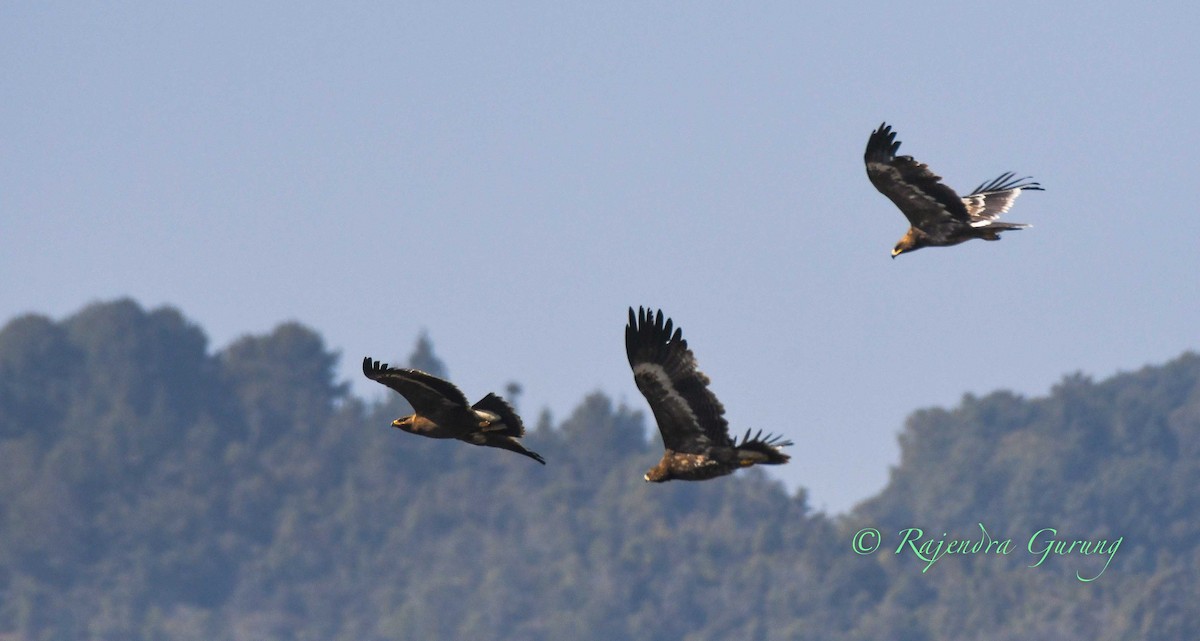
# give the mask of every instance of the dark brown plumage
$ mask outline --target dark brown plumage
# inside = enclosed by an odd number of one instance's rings
[[[780,449],[793,444],[771,435],[763,436],[761,430],[751,438],[749,429],[739,443],[730,437],[723,406],[707,387],[710,379],[697,369],[695,358],[678,328],[659,311],[655,314],[641,307],[636,314],[631,307],[625,336],[627,356],[638,388],[647,399],[663,439],[665,452],[660,462],[645,474],[645,481],[660,482],[671,480],[703,480],[729,474],[739,468],[760,464],[784,464],[790,459]]]
[[[500,448],[523,454],[545,465],[544,459],[540,455],[525,448],[518,440],[524,433],[523,423],[513,409],[500,396],[490,393],[472,406],[468,406],[467,399],[459,389],[449,382],[419,370],[394,368],[366,357],[363,362],[363,370],[366,377],[389,387],[404,396],[414,410],[414,414],[394,420],[392,426],[407,432],[433,438],[452,438],[476,445]]]
[[[868,176],[873,185],[899,207],[912,226],[894,247],[892,257],[928,246],[946,246],[958,244],[971,239],[1000,240],[1000,232],[1025,228],[1028,224],[999,222],[998,217],[1009,209],[1022,190],[1042,190],[1041,186],[1027,178],[1014,178],[1014,172],[1008,172],[989,182],[982,184],[967,196],[961,198],[924,164],[908,156],[895,156],[901,142],[895,141],[896,133],[884,122],[870,136],[864,156]]]

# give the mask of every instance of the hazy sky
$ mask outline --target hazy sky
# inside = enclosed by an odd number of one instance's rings
[[[209,334],[213,349],[295,319],[322,333],[358,394],[381,395],[358,371],[362,355],[402,361],[425,329],[454,379],[472,400],[515,379],[526,388],[520,406],[531,422],[543,406],[562,419],[592,390],[644,409],[622,350],[627,306],[661,306],[682,328],[734,425],[784,433],[797,443],[792,464],[775,470],[791,487],[806,486],[815,507],[838,512],[881,489],[899,456],[895,437],[910,411],[1004,388],[1039,397],[1069,371],[1104,377],[1200,347],[1200,218],[1195,201],[1200,55],[1197,3],[1038,3],[1002,3],[762,3],[243,3],[3,3],[0,22],[0,323],[30,310],[62,319],[89,302],[131,296],[147,307],[174,304]],[[897,129],[903,148],[963,192],[1007,170],[1033,175],[1048,191],[1023,194],[1006,219],[1034,224],[1002,240],[888,257],[908,223],[866,179],[861,156],[870,131],[885,119]]]

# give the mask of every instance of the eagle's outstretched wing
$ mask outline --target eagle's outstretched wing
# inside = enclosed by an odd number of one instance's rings
[[[636,313],[630,308],[626,336],[626,351],[636,384],[649,403],[667,449],[687,453],[705,453],[714,446],[732,446],[723,406],[707,387],[709,380],[697,367],[695,358],[681,332],[660,310],[655,314],[643,307]]]
[[[1022,190],[1043,190],[1039,183],[1031,181],[1031,177],[1015,178],[1015,172],[1006,172],[992,181],[983,183],[962,199],[967,210],[973,225],[991,222],[1009,210],[1015,200]]]
[[[366,377],[389,387],[404,396],[417,414],[426,415],[432,414],[448,406],[466,407],[468,403],[463,393],[455,386],[447,381],[418,370],[403,368],[391,368],[385,363],[374,361],[369,357],[365,357],[363,363],[363,371]]]
[[[954,190],[941,182],[941,177],[932,172],[926,165],[917,161],[910,156],[895,156],[901,142],[895,141],[896,134],[887,123],[883,123],[870,136],[864,156],[867,174],[873,185],[899,208],[913,227],[924,229],[954,221],[964,223],[970,222],[967,208]]]

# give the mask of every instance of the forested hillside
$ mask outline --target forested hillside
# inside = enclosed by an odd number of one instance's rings
[[[1200,622],[1194,603],[1200,602],[1200,359],[1193,355],[1098,383],[1069,376],[1045,398],[1026,399],[1005,393],[965,398],[959,408],[917,410],[901,432],[902,459],[885,490],[848,515],[813,514],[804,499],[754,471],[703,483],[645,484],[640,477],[662,451],[640,413],[592,393],[561,423],[522,407],[531,429],[525,442],[548,459],[546,467],[507,452],[412,437],[387,426],[406,410],[398,398],[378,407],[353,397],[333,373],[337,358],[313,330],[291,323],[213,351],[202,331],[174,309],[146,310],[128,300],[93,305],[60,322],[33,314],[12,320],[0,330],[0,639],[490,640],[735,639],[1191,639]],[[949,554],[930,564],[899,544],[904,528],[923,528],[926,539],[980,538],[981,525],[994,539],[1011,539],[1011,553]],[[1035,532],[1052,526],[1062,539],[1123,539],[1107,567],[1101,555],[1053,554],[1038,566],[1026,543]],[[851,539],[865,526],[879,529],[883,545],[873,554],[855,554]],[[421,340],[409,361],[427,370],[444,370],[429,341]]]

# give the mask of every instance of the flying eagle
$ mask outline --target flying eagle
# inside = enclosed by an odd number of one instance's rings
[[[749,429],[739,443],[730,438],[723,406],[708,388],[709,378],[698,370],[695,358],[681,332],[660,310],[655,314],[641,307],[637,314],[629,307],[629,319],[625,334],[627,355],[637,386],[648,401],[663,439],[665,452],[660,462],[643,475],[646,481],[663,482],[670,480],[699,481],[729,474],[737,469],[758,464],[784,464],[790,459],[780,448],[793,444],[772,435],[762,436],[761,430],[751,438]]]
[[[902,211],[911,224],[910,230],[896,243],[891,257],[928,246],[950,246],[976,238],[993,241],[1000,239],[1000,232],[1025,228],[1028,224],[999,222],[998,217],[1008,211],[1022,190],[1043,190],[1040,185],[1029,178],[1014,178],[1015,173],[1009,172],[979,186],[966,197],[960,197],[924,164],[908,156],[895,156],[901,142],[895,141],[896,133],[884,122],[870,136],[864,156],[868,176],[873,185]]]
[[[414,409],[414,414],[394,420],[392,426],[410,433],[433,438],[454,438],[476,445],[500,448],[523,454],[545,465],[543,457],[525,448],[518,440],[524,433],[523,423],[513,409],[500,396],[490,393],[470,407],[466,398],[458,388],[449,382],[419,370],[394,368],[366,357],[363,362],[363,371],[367,378],[385,385],[401,394]]]

